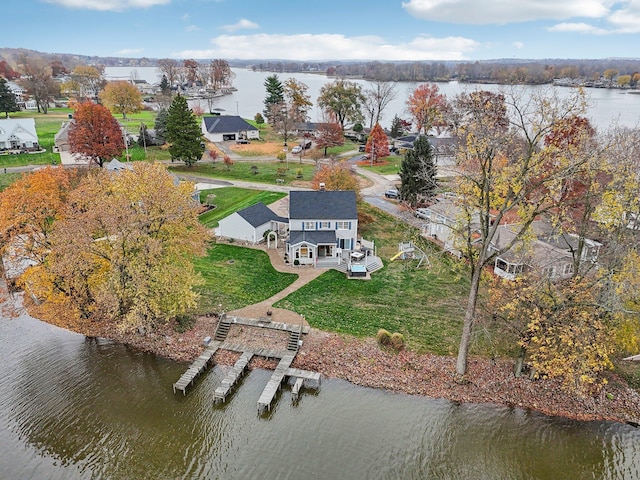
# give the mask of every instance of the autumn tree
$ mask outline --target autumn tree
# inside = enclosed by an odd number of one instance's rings
[[[192,86],[195,84],[198,78],[198,65],[199,65],[197,61],[193,59],[184,59],[183,62],[183,68],[186,77],[186,81]]]
[[[362,120],[361,106],[364,102],[364,97],[361,87],[356,83],[341,79],[336,79],[334,82],[328,83],[321,88],[317,103],[323,110],[327,114],[338,123],[344,131],[346,121],[356,123]]]
[[[582,113],[585,108],[584,93],[577,91],[565,99],[539,93],[535,94],[525,103],[516,89],[508,97],[488,92],[473,92],[459,95],[454,102],[456,117],[455,132],[462,147],[457,150],[455,189],[458,194],[457,202],[460,209],[461,237],[461,249],[470,266],[471,286],[466,308],[456,370],[460,376],[466,374],[468,353],[475,317],[482,270],[498,256],[509,250],[525,236],[534,220],[562,204],[563,185],[574,172],[588,161],[589,157],[568,155],[563,148],[544,146],[544,139],[562,119]],[[499,225],[508,220],[516,225],[513,240],[500,249],[494,248],[494,239]],[[507,114],[507,104],[512,114]]]
[[[279,97],[279,92],[277,76],[264,83],[268,89],[268,96],[265,102],[265,106],[268,102],[275,102],[270,104],[268,117],[275,130],[283,136],[284,142],[286,144],[292,132],[297,124],[301,122],[306,122],[308,118],[308,112],[312,104],[307,93],[308,88],[307,85],[292,78],[287,79],[282,86],[282,96]],[[274,90],[269,94],[269,89]],[[280,101],[276,101],[280,97]]]
[[[7,80],[14,80],[20,78],[20,73],[12,68],[7,62],[6,60],[0,60],[0,77],[4,77]]]
[[[35,100],[38,112],[48,113],[49,104],[59,91],[59,85],[52,77],[50,65],[41,57],[33,56],[23,54],[19,56],[19,70],[21,73],[21,77],[18,81],[27,92]]]
[[[388,139],[380,124],[376,123],[369,135],[366,143],[365,150],[371,157],[372,163],[376,163],[380,159],[390,155]]]
[[[209,82],[215,91],[225,86],[230,86],[235,75],[227,61],[223,59],[215,59],[210,62],[208,70],[209,74]]]
[[[604,70],[603,76],[610,84],[619,73],[619,70],[611,68]]]
[[[400,193],[400,198],[412,206],[422,203],[435,195],[438,185],[436,175],[437,171],[435,163],[433,149],[426,136],[420,135],[415,141],[412,149],[408,149],[401,164],[399,174],[401,182]]]
[[[318,149],[324,149],[324,156],[327,157],[327,149],[336,146],[344,145],[344,135],[342,129],[338,123],[322,123],[318,129],[318,135],[316,139],[316,144]]]
[[[320,184],[323,183],[326,190],[334,191],[343,190],[351,190],[359,192],[359,186],[357,176],[347,163],[341,162],[332,162],[329,164],[322,165],[316,172],[312,180],[312,188],[316,190],[320,190]]]
[[[173,160],[184,161],[187,166],[191,166],[196,162],[201,159],[204,152],[204,147],[202,144],[202,134],[199,122],[197,118],[189,108],[187,102],[186,98],[181,95],[176,95],[168,112],[166,126],[166,140],[170,144],[169,151]]]
[[[195,306],[198,296],[194,289],[201,281],[193,266],[192,258],[205,252],[206,233],[197,218],[197,209],[191,197],[193,185],[189,183],[176,184],[173,176],[162,165],[137,162],[131,168],[114,175],[102,170],[88,175],[70,195],[65,217],[55,224],[51,249],[37,294],[40,298],[62,302],[73,308],[78,315],[114,323],[121,330],[146,330],[188,311]]]
[[[7,84],[6,80],[0,76],[0,112],[5,112],[5,118],[8,118],[9,113],[14,112],[21,111],[17,103],[15,95],[11,90]]]
[[[105,81],[103,75],[96,67],[92,66],[79,65],[73,69],[68,80],[61,85],[61,90],[71,97],[76,99],[76,101],[81,102],[91,99],[97,99],[99,91],[103,88]]]
[[[364,100],[363,107],[369,120],[369,128],[373,128],[374,125],[381,122],[385,108],[397,97],[397,91],[394,84],[390,82],[378,81],[370,81],[363,93]]]
[[[119,158],[125,148],[123,133],[118,122],[106,107],[90,102],[85,102],[78,105],[74,113],[68,136],[71,153],[78,154],[88,158],[100,167],[106,162],[114,158]]]
[[[114,81],[108,83],[100,94],[100,98],[105,106],[115,113],[120,114],[126,119],[126,113],[136,113],[143,109],[142,98],[141,93],[136,86],[127,81]]]
[[[54,223],[64,216],[65,206],[69,192],[73,186],[75,176],[73,171],[60,167],[47,167],[24,175],[10,185],[0,193],[0,252],[6,254],[10,248],[17,247],[17,254],[39,264],[44,261],[51,247],[50,238]]]
[[[407,108],[415,122],[418,132],[422,132],[425,134],[435,125],[443,122],[446,113],[448,109],[448,104],[445,95],[439,93],[438,85],[432,84],[422,84],[415,89],[406,102]]]

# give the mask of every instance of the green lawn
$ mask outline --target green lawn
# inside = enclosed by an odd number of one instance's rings
[[[284,183],[287,184],[297,179],[297,173],[298,169],[302,170],[302,180],[311,180],[315,171],[315,166],[311,164],[300,164],[292,161],[288,162],[289,169],[287,170],[287,162],[272,162],[258,161],[254,162],[248,161],[236,162],[228,168],[220,159],[214,163],[212,162],[200,163],[188,168],[185,164],[175,164],[170,166],[169,169],[177,174],[189,175],[232,180],[242,180],[268,184],[277,184],[276,179],[281,178],[277,173],[278,169],[285,169]]]
[[[217,197],[213,200],[216,208],[208,211],[200,216],[200,222],[209,228],[213,228],[217,226],[220,219],[225,217],[238,210],[248,207],[262,201],[267,205],[286,196],[286,193],[264,191],[234,187],[224,187],[224,188],[205,190],[201,192],[200,199],[204,203],[209,194],[213,194]]]
[[[226,311],[233,310],[262,301],[287,287],[296,280],[297,274],[280,273],[273,268],[267,254],[262,251],[225,244],[212,244],[206,257],[197,259],[195,263],[196,268],[202,275],[206,283],[199,291],[201,295],[198,314],[219,310],[218,304]]]
[[[330,270],[275,305],[281,308],[287,308],[303,314],[313,328],[360,336],[374,336],[379,328],[404,334],[410,349],[448,355],[457,351],[469,282],[457,263],[426,242],[419,244],[427,252],[431,267],[416,269],[417,261],[389,260],[397,251],[399,241],[417,240],[417,232],[403,222],[372,207],[359,206],[373,216],[374,221],[362,229],[363,238],[375,240],[378,255],[384,260],[385,268],[373,274],[370,281],[350,280],[344,274]]]
[[[402,162],[402,157],[398,156],[390,156],[385,159],[386,163],[382,165],[366,166],[368,165],[361,165],[361,167],[377,173],[383,175],[389,175],[398,174],[400,166]]]
[[[2,191],[19,178],[21,177],[22,173],[0,173],[0,192]]]

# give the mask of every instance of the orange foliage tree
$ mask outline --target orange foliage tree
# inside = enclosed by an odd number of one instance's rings
[[[331,147],[343,145],[344,143],[344,135],[341,126],[337,123],[322,123],[318,130],[318,136],[316,142],[317,148],[324,149],[324,156],[327,156],[327,149]]]
[[[142,102],[142,95],[138,88],[127,81],[113,81],[106,84],[99,96],[105,106],[115,113],[121,114],[125,120],[127,113],[134,113],[138,112],[144,108]]]
[[[336,191],[341,190],[352,190],[358,193],[359,187],[357,177],[351,168],[347,164],[339,162],[333,162],[333,163],[321,166],[312,179],[312,187],[316,190],[320,190],[320,184],[323,183],[326,190]]]
[[[441,121],[448,109],[448,104],[445,95],[439,93],[438,85],[432,84],[422,84],[415,89],[406,102],[408,110],[411,114],[416,124],[419,133],[422,132],[427,133],[430,128]]]
[[[77,106],[74,115],[74,120],[69,129],[69,143],[71,152],[87,157],[93,162],[102,167],[104,163],[112,158],[121,156],[125,147],[122,131],[118,122],[106,107],[89,102],[85,102]]]
[[[365,149],[366,152],[370,154],[373,162],[378,162],[380,158],[386,157],[390,155],[388,139],[387,136],[379,123],[376,123],[369,135]]]

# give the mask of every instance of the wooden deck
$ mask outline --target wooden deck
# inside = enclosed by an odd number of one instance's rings
[[[279,362],[258,400],[258,412],[269,411],[274,399],[284,380],[288,378],[296,378],[295,382],[292,387],[292,399],[296,402],[303,387],[320,388],[320,373],[292,368],[290,366],[295,358],[300,344],[300,335],[309,332],[309,327],[302,327],[302,325],[271,322],[269,318],[254,319],[239,317],[224,318],[226,324],[239,324],[251,327],[272,329],[291,333],[286,351],[264,348],[256,349],[241,344],[224,341],[228,328],[205,348],[203,352],[190,366],[187,370],[173,386],[174,395],[178,389],[186,396],[186,390],[208,366],[215,352],[220,349],[243,353],[214,392],[214,399],[216,403],[225,402],[227,397],[245,372],[252,357],[259,356],[271,359],[279,359]]]
[[[234,366],[222,381],[220,386],[217,387],[214,393],[214,400],[216,403],[225,402],[227,396],[236,384],[245,371],[249,362],[254,354],[250,350],[242,353],[241,357],[236,362]]]
[[[193,383],[196,378],[207,368],[210,361],[215,352],[220,348],[221,342],[213,341],[207,346],[203,352],[191,365],[180,378],[178,381],[173,384],[173,391],[175,395],[176,390],[181,390],[184,396],[186,394],[186,388]]]

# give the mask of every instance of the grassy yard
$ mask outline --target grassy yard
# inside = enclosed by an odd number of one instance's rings
[[[288,162],[289,167],[287,171],[287,162],[281,162],[277,161],[271,162],[260,161],[252,162],[248,161],[236,162],[228,168],[220,159],[214,163],[208,162],[199,164],[189,167],[183,164],[176,164],[169,167],[172,172],[179,174],[231,180],[242,180],[268,184],[276,184],[276,178],[284,178],[284,183],[288,184],[293,181],[298,180],[311,180],[315,171],[315,166],[310,164],[301,164],[291,161]],[[277,173],[278,169],[286,169],[285,177],[280,177]],[[297,173],[298,169],[302,169],[302,179],[297,179]]]
[[[383,175],[389,175],[398,174],[401,162],[402,162],[402,157],[396,156],[391,156],[386,158],[384,164],[371,166],[365,165],[360,165],[361,167],[376,173]]]
[[[4,155],[0,156],[0,167],[6,167],[32,165],[49,165],[60,162],[60,157],[58,153],[53,153],[54,137],[61,126],[63,121],[67,120],[69,113],[73,113],[71,109],[49,109],[46,115],[32,111],[24,111],[12,113],[10,118],[34,118],[35,120],[39,143],[42,147],[46,149],[45,153],[11,155]]]
[[[218,304],[226,311],[232,310],[261,301],[284,289],[296,280],[297,275],[277,272],[271,265],[268,255],[262,251],[225,244],[212,244],[206,257],[197,259],[195,263],[196,268],[201,274],[206,282],[204,286],[199,289],[201,296],[198,314],[219,310]]]
[[[384,260],[385,268],[373,274],[370,281],[350,280],[343,274],[333,270],[328,271],[315,280],[276,304],[277,307],[290,309],[302,314],[314,328],[359,336],[374,336],[379,328],[402,333],[411,349],[442,354],[454,353],[457,349],[461,330],[465,302],[469,286],[467,278],[456,263],[429,244],[421,244],[428,255],[432,267],[417,267],[417,261],[388,260],[396,253],[399,241],[416,240],[416,231],[403,222],[372,207],[367,207],[368,212],[376,219],[362,230],[364,239],[375,239],[378,255]]]
[[[2,191],[19,178],[21,177],[22,173],[0,173],[0,192]]]
[[[200,216],[200,222],[211,229],[218,225],[218,221],[234,212],[255,204],[259,202],[263,202],[267,205],[286,196],[286,193],[264,191],[234,187],[225,187],[217,189],[203,190],[199,196],[203,204],[210,193],[216,195],[214,202],[216,208],[208,211]]]

